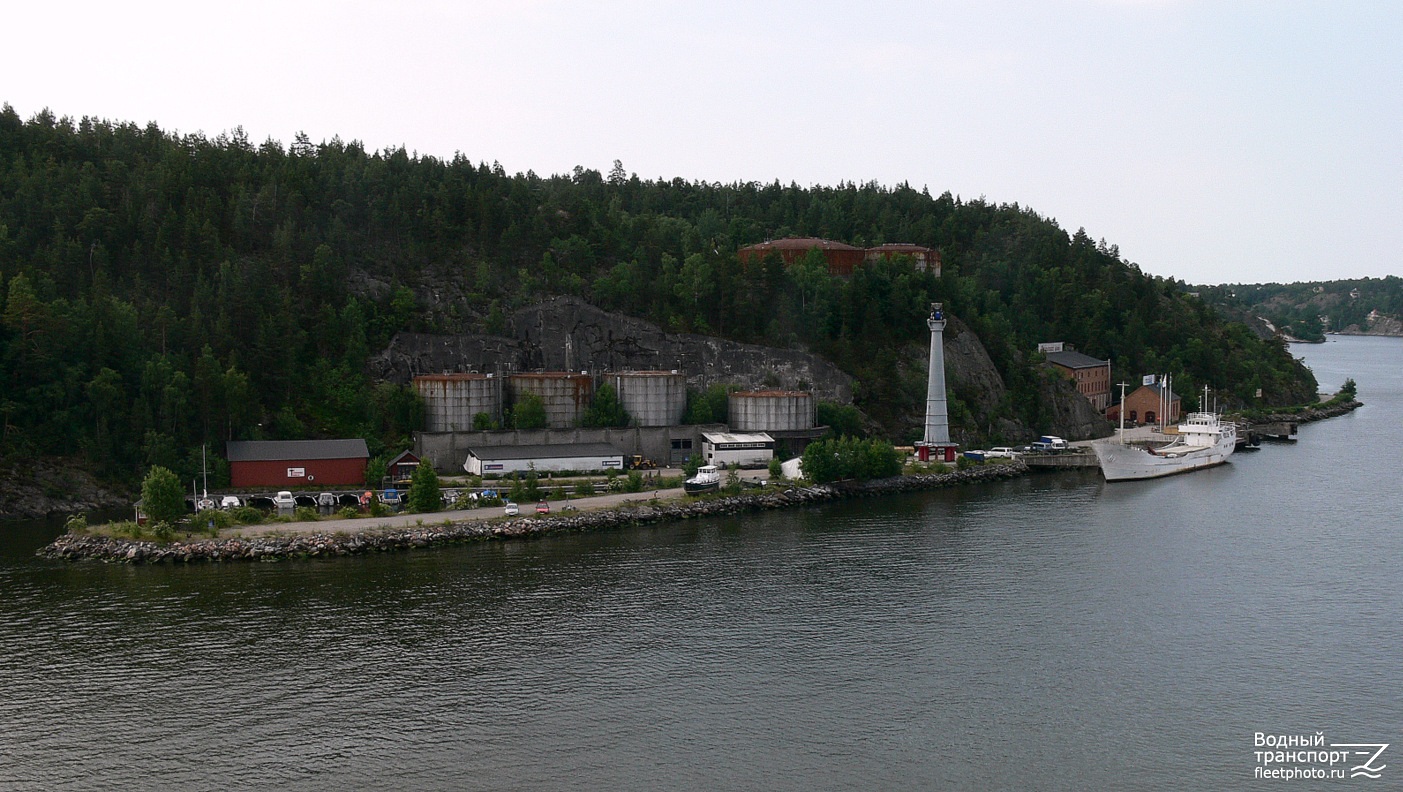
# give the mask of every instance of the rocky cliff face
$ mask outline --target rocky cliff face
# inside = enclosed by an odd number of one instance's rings
[[[1050,427],[1048,432],[1068,440],[1083,440],[1107,437],[1114,433],[1114,428],[1077,389],[1071,380],[1048,370],[1044,375],[1040,384],[1040,398],[1047,407],[1050,415]]]
[[[824,359],[800,351],[733,342],[706,336],[666,333],[652,323],[600,310],[576,298],[559,297],[522,309],[507,319],[507,332],[504,336],[397,334],[386,349],[371,359],[372,375],[402,384],[417,375],[453,371],[515,372],[540,370],[575,371],[677,370],[686,376],[690,387],[701,389],[716,383],[739,385],[744,388],[778,388],[812,391],[817,399],[849,404],[852,399],[852,378]]]
[[[134,496],[128,493],[119,493],[109,490],[84,471],[55,461],[31,461],[22,466],[0,466],[0,518],[39,518],[54,514],[71,514],[127,507],[133,502]]]

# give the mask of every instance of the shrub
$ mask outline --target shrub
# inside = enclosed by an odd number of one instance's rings
[[[170,523],[163,521],[158,521],[153,524],[151,530],[153,536],[157,541],[164,542],[170,542],[174,536],[174,529]]]
[[[438,477],[431,464],[426,460],[422,460],[413,473],[409,492],[407,498],[409,511],[423,513],[438,511],[442,505],[442,496]]]
[[[360,513],[359,509],[354,506],[346,506],[339,510],[338,515],[344,519],[352,519],[358,517]]]
[[[242,506],[231,511],[230,515],[235,522],[245,525],[255,525],[263,522],[265,516],[263,512],[256,508],[249,506]]]
[[[179,480],[173,472],[166,468],[158,465],[151,468],[143,481],[142,488],[143,511],[153,523],[171,523],[181,518],[185,513],[184,491]]]
[[[625,491],[632,493],[640,492],[643,488],[644,483],[642,474],[637,470],[631,470],[627,475],[627,481],[625,485]]]
[[[135,539],[140,539],[143,534],[143,529],[141,525],[134,521],[121,521],[110,524],[110,530],[114,536],[125,536]]]
[[[65,523],[65,529],[67,533],[81,535],[87,533],[88,527],[88,522],[86,516],[82,513],[71,515]]]
[[[311,507],[301,506],[294,509],[293,520],[300,522],[312,522],[319,520],[319,513],[315,508]]]

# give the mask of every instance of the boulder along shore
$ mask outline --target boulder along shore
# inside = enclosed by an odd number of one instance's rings
[[[1021,460],[942,474],[902,476],[864,482],[846,482],[657,505],[643,505],[566,515],[485,522],[479,521],[418,526],[395,529],[370,528],[352,533],[277,535],[252,538],[194,539],[160,543],[102,536],[66,534],[36,552],[39,557],[61,560],[95,560],[124,563],[146,563],[224,561],[255,561],[346,556],[364,553],[428,547],[466,541],[535,538],[559,533],[589,531],[793,507],[851,498],[947,487],[962,484],[1012,478],[1029,472]]]

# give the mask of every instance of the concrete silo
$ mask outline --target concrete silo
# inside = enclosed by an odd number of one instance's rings
[[[676,371],[639,371],[607,374],[606,380],[614,387],[621,405],[630,418],[631,424],[642,427],[680,426],[686,410],[686,376]]]
[[[501,380],[491,374],[469,373],[448,373],[414,377],[413,385],[425,404],[426,430],[432,432],[468,431],[472,429],[475,416],[484,412],[494,421],[500,423],[502,416],[502,401]]]
[[[509,380],[513,402],[519,401],[523,394],[530,393],[540,398],[544,405],[548,428],[569,428],[578,426],[581,418],[592,402],[593,380],[587,373],[556,372],[536,372],[510,375]]]
[[[729,399],[729,421],[731,430],[745,432],[770,432],[805,431],[814,428],[814,404],[812,394],[805,392],[772,390],[731,393]]]

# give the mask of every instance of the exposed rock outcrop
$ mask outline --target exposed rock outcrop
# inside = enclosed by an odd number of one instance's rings
[[[27,462],[24,466],[10,465],[0,467],[0,519],[40,518],[53,514],[67,514],[119,508],[129,506],[132,500],[130,495],[114,492],[80,469],[64,466],[61,461]]]
[[[801,351],[734,342],[706,336],[669,333],[648,322],[600,310],[574,297],[558,297],[520,310],[507,319],[507,335],[435,335],[400,333],[370,363],[373,375],[389,381],[406,382],[416,375],[449,371],[522,371],[545,370],[572,371],[677,370],[687,376],[689,386],[700,389],[719,382],[750,388],[772,387],[812,391],[820,399],[848,404],[852,399],[852,378],[824,359]]]

